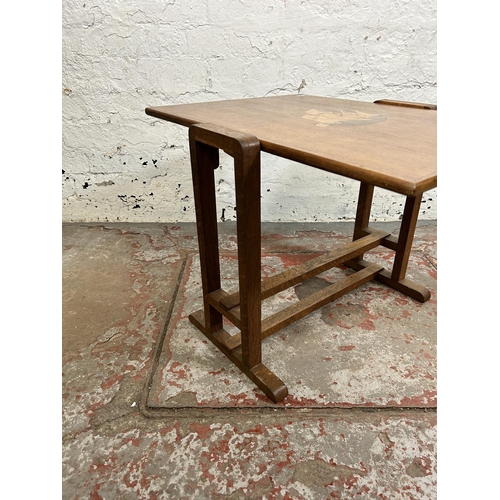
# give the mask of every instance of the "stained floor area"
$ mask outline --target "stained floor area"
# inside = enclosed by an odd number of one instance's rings
[[[63,499],[351,499],[436,499],[436,350],[437,270],[435,222],[422,222],[418,224],[407,276],[431,289],[431,299],[423,305],[377,282],[370,282],[267,338],[263,344],[263,361],[286,383],[290,394],[280,405],[273,404],[188,321],[188,315],[202,306],[195,224],[68,224],[63,226]],[[262,276],[269,276],[314,257],[351,238],[352,224],[262,224]],[[283,292],[263,304],[264,316],[333,282],[349,271],[338,267]],[[237,247],[234,222],[220,225],[222,286],[230,292],[236,287]],[[392,251],[380,248],[370,252],[366,258],[390,266]],[[396,223],[379,223],[374,226],[398,232]]]

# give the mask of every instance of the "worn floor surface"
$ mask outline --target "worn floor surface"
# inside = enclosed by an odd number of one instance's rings
[[[120,224],[98,225],[71,224],[63,226],[63,499],[352,499],[436,499],[436,269],[436,224],[428,222],[419,224],[407,276],[431,289],[432,297],[424,305],[373,281],[284,329],[264,341],[263,360],[287,385],[290,395],[275,406],[186,319],[201,303],[195,224]],[[311,258],[350,237],[353,224],[263,224],[262,273],[268,276]],[[286,291],[263,305],[264,316],[317,290],[346,273],[345,269],[334,269]],[[221,224],[221,264],[224,288],[230,291],[235,287],[236,241],[234,223]],[[370,260],[390,263],[390,250],[370,251]],[[396,228],[398,224],[378,224],[382,227]]]

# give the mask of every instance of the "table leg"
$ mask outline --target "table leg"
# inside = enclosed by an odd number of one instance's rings
[[[261,176],[260,159],[260,144],[256,147],[246,147],[241,158],[235,158],[235,176],[237,227],[238,255],[240,302],[241,334],[242,340],[242,360],[245,368],[251,368],[261,363],[261,225],[260,180]]]
[[[402,292],[421,302],[427,301],[430,297],[430,293],[428,289],[405,278],[415,230],[419,212],[422,193],[413,197],[407,197],[399,234],[397,238],[391,235],[382,240],[381,245],[394,250],[395,254],[392,271],[382,270],[376,275],[376,280]],[[369,225],[369,221],[373,196],[374,186],[361,182],[353,239],[356,240],[374,231]],[[369,264],[361,255],[347,263],[350,267],[357,269],[366,268]]]
[[[422,197],[422,194],[412,197],[407,197],[398,239],[397,247],[392,269],[391,278],[396,281],[400,281],[405,278],[407,267],[412,245]]]
[[[218,240],[214,171],[219,166],[219,153],[218,149],[200,142],[193,142],[191,150],[191,163],[196,215],[203,296],[204,322],[208,333],[214,333],[222,328],[222,314],[212,307],[209,302],[209,294],[221,288]]]
[[[287,396],[288,390],[282,381],[262,363],[261,277],[260,182],[260,144],[256,137],[207,124],[191,125],[189,132],[200,256],[204,309],[189,316],[190,321],[203,333],[274,402],[279,402]],[[240,301],[236,315],[222,309],[220,302],[227,294],[221,287],[216,212],[214,170],[218,165],[218,152],[220,148],[234,158],[237,222],[239,291]],[[235,322],[241,333],[232,337],[222,328],[222,313]]]
[[[374,186],[366,183],[362,182],[360,186],[356,216],[353,237],[353,241],[361,238],[366,235],[365,229],[369,227],[370,216],[374,190]],[[352,260],[355,262],[362,260],[364,254],[360,254],[357,258]]]

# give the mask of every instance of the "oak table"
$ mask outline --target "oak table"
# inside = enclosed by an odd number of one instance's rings
[[[436,152],[436,105],[383,100],[372,103],[304,95],[281,96],[152,107],[145,108],[148,115],[188,127],[203,291],[203,308],[189,316],[190,321],[274,402],[281,402],[289,394],[285,384],[262,363],[262,340],[289,324],[371,280],[377,280],[421,302],[430,299],[430,291],[405,278],[407,266],[423,193],[437,185]],[[262,151],[359,181],[360,188],[352,241],[306,263],[261,281],[260,155]],[[219,165],[219,149],[224,151],[234,158],[237,225],[239,291],[229,293],[221,288],[214,171]],[[341,263],[357,271],[265,319],[261,318],[261,301]],[[374,187],[379,187],[407,196],[398,237],[369,227],[369,221]],[[363,258],[365,252],[380,245],[396,251],[391,271]],[[241,331],[231,336],[223,327],[223,316]]]

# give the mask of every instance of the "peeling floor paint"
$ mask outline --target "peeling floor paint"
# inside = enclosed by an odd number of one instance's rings
[[[241,422],[234,418],[224,422],[200,423],[194,421],[157,424],[155,430],[130,429],[113,436],[90,431],[65,444],[63,452],[65,498],[218,499],[229,498],[301,499],[338,498],[425,499],[436,498],[436,457],[433,443],[436,438],[435,418],[426,416],[414,420],[409,416],[382,418],[372,424],[365,416],[355,416],[348,421],[330,418],[268,421],[260,424]]]
[[[321,342],[308,344],[313,352],[324,350],[325,366],[340,363],[332,373],[345,392],[345,400],[361,406],[352,408],[322,405],[319,390],[311,389],[297,406],[264,407],[254,391],[234,393],[248,408],[240,408],[218,387],[214,393],[218,407],[198,406],[203,384],[185,385],[196,370],[195,352],[206,356],[212,372],[207,380],[246,381],[239,374],[222,372],[224,359],[211,345],[201,343],[183,359],[176,350],[177,364],[155,366],[155,349],[159,344],[166,319],[187,332],[185,305],[196,300],[194,262],[196,251],[195,225],[123,224],[115,225],[64,225],[63,230],[63,418],[62,477],[63,499],[269,499],[366,498],[389,499],[436,499],[436,474],[435,349],[435,302],[415,306],[409,300],[392,292],[379,293],[378,285],[369,284],[366,288],[324,308],[307,319],[307,328],[320,328]],[[270,272],[321,251],[349,235],[350,225],[295,225],[264,225],[262,242],[267,261],[264,272]],[[417,230],[411,272],[426,285],[435,286],[435,225],[425,225]],[[170,387],[179,392],[177,408],[160,398],[156,409],[145,405],[147,383],[154,369],[159,378],[152,384],[150,397]],[[231,226],[221,226],[221,247],[231,271],[235,241]],[[300,345],[300,334],[283,333],[288,338],[287,357]],[[164,342],[159,356],[174,348],[174,342]],[[369,407],[368,393],[382,405],[378,408]],[[309,374],[298,366],[297,374],[303,382]],[[387,350],[377,346],[378,335],[386,340]],[[195,328],[187,336],[194,348]],[[287,345],[277,332],[275,343]],[[293,289],[283,299],[295,300]],[[319,380],[313,369],[310,384]],[[322,284],[315,280],[308,285],[311,289]],[[283,376],[284,364],[275,370]],[[418,327],[409,328],[413,319]]]
[[[431,288],[432,298],[424,305],[381,284],[371,282],[276,333],[263,342],[263,362],[286,383],[290,395],[279,405],[286,406],[436,406],[436,291],[434,269],[424,258],[418,256],[411,259],[409,272],[415,280]],[[150,406],[185,406],[187,393],[197,406],[274,406],[263,393],[208,341],[188,320],[187,315],[202,307],[198,256],[194,256],[188,263],[170,329],[167,333],[160,362],[148,402]],[[263,318],[299,300],[297,294],[305,296],[345,276],[349,272],[334,268],[309,281],[280,293],[263,303]],[[276,254],[262,256],[262,276],[270,276],[316,256],[309,254]],[[221,259],[222,285],[229,292],[237,289],[237,255],[225,255]],[[383,262],[384,252],[370,252],[370,260]],[[226,330],[236,334],[236,328],[227,322]]]

